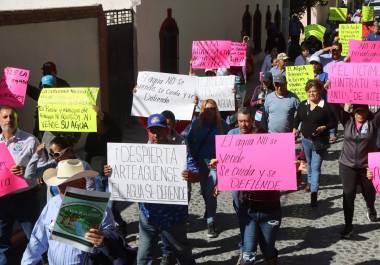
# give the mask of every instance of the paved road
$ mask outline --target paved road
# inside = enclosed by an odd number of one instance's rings
[[[301,191],[284,193],[281,199],[282,201],[283,218],[277,245],[279,252],[279,264],[304,265],[344,264],[351,265],[380,265],[380,222],[370,223],[366,217],[366,208],[362,196],[358,194],[355,207],[354,223],[356,234],[352,240],[340,240],[339,233],[343,226],[342,193],[342,186],[338,173],[337,160],[341,149],[342,141],[332,145],[327,157],[322,166],[321,187],[319,194],[319,204],[317,208],[309,207],[310,195]],[[205,223],[202,217],[204,208],[203,200],[199,192],[199,185],[193,185],[192,198],[190,203],[189,236],[193,249],[194,255],[198,264],[206,264],[231,265],[236,264],[238,257],[239,234],[237,220],[232,207],[231,194],[222,192],[218,199],[218,212],[217,217],[218,227],[222,232],[218,238],[209,240],[206,238]],[[137,231],[137,208],[135,204],[125,210],[124,215],[130,222],[129,229],[132,239]],[[380,213],[380,199],[377,199],[376,208]],[[265,264],[259,254],[257,264]]]

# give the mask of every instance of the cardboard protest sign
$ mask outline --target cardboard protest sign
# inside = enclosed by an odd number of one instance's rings
[[[369,22],[374,21],[374,6],[362,6],[362,22]]]
[[[151,72],[139,72],[137,81],[136,92],[133,96],[132,115],[136,116],[147,117],[152,114],[156,113],[160,113],[165,110],[172,110],[175,114],[177,120],[191,120],[194,107],[195,88],[197,85],[197,77],[185,75]]]
[[[362,24],[340,24],[339,27],[339,40],[342,44],[342,55],[344,56],[348,55],[348,49],[349,41],[352,40],[362,40]]]
[[[329,69],[329,75],[330,87],[328,90],[328,102],[333,103],[346,103],[357,104],[380,105],[380,63],[339,63],[335,64],[332,64]]]
[[[346,8],[330,7],[329,10],[329,16],[328,20],[333,21],[346,21],[347,19],[347,15],[348,9]]]
[[[202,104],[203,100],[210,99],[214,99],[217,103],[219,111],[235,111],[235,98],[233,90],[235,83],[235,76],[231,75],[229,76],[200,77],[196,79],[198,79],[198,84],[196,87],[196,94],[199,99],[199,106],[203,105]]]
[[[319,40],[323,42],[323,39],[326,29],[324,26],[317,24],[310,24],[312,25],[308,25],[304,28],[305,38],[306,39],[307,39],[311,36],[313,36],[317,38]]]
[[[109,189],[111,193],[111,200],[154,203],[188,205],[188,200],[187,183],[182,177],[182,172],[186,167],[186,145],[145,144],[107,143],[107,155],[108,163],[112,168],[112,174],[109,178]]]
[[[3,75],[0,80],[0,105],[5,105],[17,108],[21,108],[24,106],[27,87],[30,72],[29,70],[10,67],[5,67]]]
[[[368,153],[368,166],[372,172],[373,173],[373,177],[372,181],[375,189],[379,196],[380,194],[380,152],[375,152],[377,153]]]
[[[237,42],[233,42],[231,43],[230,62],[230,66],[245,66],[246,62],[247,43]]]
[[[287,66],[286,69],[286,78],[288,85],[288,90],[289,90],[297,95],[300,101],[306,100],[307,98],[307,94],[305,90],[306,82],[310,80],[310,79],[314,79],[314,74],[313,65],[303,65],[301,66]]]
[[[110,193],[91,191],[84,190],[71,187],[67,187],[65,193],[59,212],[54,224],[54,228],[51,235],[51,239],[74,246],[76,248],[86,252],[93,252],[94,248],[93,244],[85,238],[85,234],[92,228],[98,228],[102,222],[109,199]]]
[[[216,156],[218,160],[217,171],[218,185],[218,189],[222,191],[243,190],[297,190],[295,159],[295,144],[294,135],[290,133],[274,133],[272,134],[253,134],[231,135],[221,135],[216,136]]]
[[[192,67],[195,69],[205,69],[210,68],[214,69],[219,68],[230,68],[230,61],[231,41],[223,41],[211,40],[209,41],[193,41],[192,48]]]
[[[363,62],[370,63],[368,62],[376,63],[380,63],[380,41],[365,41],[351,40],[349,43],[349,50],[350,62]]]
[[[10,172],[10,168],[15,165],[15,163],[6,145],[2,143],[0,143],[0,197],[16,191],[24,188],[28,187],[28,185],[26,181],[21,177],[15,175]]]
[[[38,101],[39,129],[42,131],[79,132],[97,132],[97,127],[96,112],[94,109],[99,88],[91,87],[73,87],[71,88],[44,88],[41,93]]]

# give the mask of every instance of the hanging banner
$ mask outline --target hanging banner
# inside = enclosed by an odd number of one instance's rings
[[[0,143],[0,197],[6,195],[24,188],[28,188],[28,185],[24,178],[15,175],[10,172],[10,168],[15,165],[15,163],[6,145],[2,143]]]
[[[357,62],[370,63],[368,62],[376,63],[380,63],[380,41],[365,41],[351,40],[349,43],[349,52],[350,62]]]
[[[362,6],[362,22],[370,22],[374,21],[374,6]]]
[[[29,78],[30,72],[29,70],[10,67],[6,67],[4,70],[3,75],[0,80],[0,105],[5,105],[16,108],[23,108],[25,101],[26,92]]]
[[[294,93],[298,96],[299,100],[302,101],[307,99],[307,94],[305,90],[306,82],[312,79],[314,79],[314,72],[313,65],[303,65],[301,66],[287,66],[286,69],[286,77],[288,90]]]
[[[218,160],[217,171],[218,189],[222,191],[245,190],[297,190],[295,158],[295,142],[293,133],[273,133],[269,134],[253,134],[231,135],[216,135],[216,156]]]
[[[231,41],[223,41],[212,40],[208,41],[193,41],[192,48],[192,67],[195,69],[205,69],[230,68],[230,63]]]
[[[112,175],[108,178],[109,188],[111,195],[111,200],[167,204],[171,204],[188,205],[188,200],[187,182],[182,178],[182,171],[186,169],[186,145],[143,144],[113,143],[107,143],[107,155],[108,163],[112,168]]]
[[[131,114],[135,116],[146,117],[150,116],[151,114],[160,113],[166,110],[170,110],[175,113],[176,119],[181,120],[191,120],[194,108],[194,99],[196,86],[198,85],[198,79],[194,76],[152,72],[139,72],[136,87],[136,92],[133,96],[133,102]]]
[[[348,9],[346,8],[330,7],[329,10],[329,16],[328,20],[333,21],[344,21],[344,23],[347,19],[347,17]]]
[[[306,39],[307,39],[311,36],[313,36],[315,37],[322,42],[323,42],[323,40],[326,29],[324,26],[317,24],[310,24],[312,25],[308,25],[304,28],[305,38]]]
[[[339,27],[339,40],[342,44],[342,53],[343,57],[348,55],[349,45],[349,41],[354,40],[362,40],[362,24],[340,24]]]
[[[329,70],[329,75],[330,87],[328,90],[328,102],[333,103],[346,103],[357,104],[380,105],[380,63],[343,63],[339,64],[331,64]]]
[[[97,125],[96,112],[94,109],[99,88],[91,87],[72,87],[70,88],[44,88],[41,93],[38,101],[39,129],[42,131],[79,132],[97,132]]]
[[[201,107],[203,101],[208,99],[212,99],[216,101],[219,111],[235,111],[235,96],[233,91],[235,83],[235,78],[234,74],[229,76],[202,77],[198,77],[198,84],[196,87],[196,94],[199,99],[199,107]]]

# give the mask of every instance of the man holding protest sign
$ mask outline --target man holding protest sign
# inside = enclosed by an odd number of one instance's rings
[[[15,220],[19,222],[27,238],[30,237],[34,224],[37,219],[40,212],[39,191],[36,180],[28,180],[29,187],[4,196],[0,198],[0,265],[7,265],[8,261],[11,244],[10,240],[12,235],[13,227]],[[2,131],[0,135],[0,142],[6,145],[16,163],[10,170],[15,176],[24,176],[26,166],[31,158],[37,147],[38,141],[34,136],[19,129],[18,128],[18,117],[16,112],[13,108],[5,106],[0,106],[0,124]]]

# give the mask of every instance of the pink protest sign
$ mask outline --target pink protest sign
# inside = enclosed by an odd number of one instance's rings
[[[336,63],[329,66],[329,75],[330,87],[328,90],[328,102],[333,103],[369,104],[370,105],[380,105],[380,63]]]
[[[209,68],[213,69],[220,68],[230,68],[230,57],[231,41],[193,41],[192,50],[192,67],[195,69],[205,69]]]
[[[236,42],[232,42],[231,44],[230,61],[230,66],[245,66],[246,62],[247,43]]]
[[[351,40],[349,43],[349,52],[350,62],[367,63],[371,62],[374,63],[380,63],[380,41],[367,41]]]
[[[9,151],[5,144],[1,143],[0,144],[0,197],[26,187],[28,186],[25,180],[21,177],[13,175],[9,170],[15,163]]]
[[[274,133],[272,134],[254,134],[228,135],[216,136],[216,156],[218,160],[217,173],[218,185],[218,189],[222,191],[243,190],[297,190],[296,180],[295,153],[295,144],[294,135],[290,133]]]
[[[368,166],[373,173],[373,177],[372,181],[375,188],[378,194],[380,195],[380,152],[376,152],[378,153],[369,153],[368,156]]]
[[[6,105],[17,108],[23,108],[25,101],[25,97],[29,76],[30,71],[28,70],[9,67],[4,69],[4,73],[0,81],[0,105]]]

